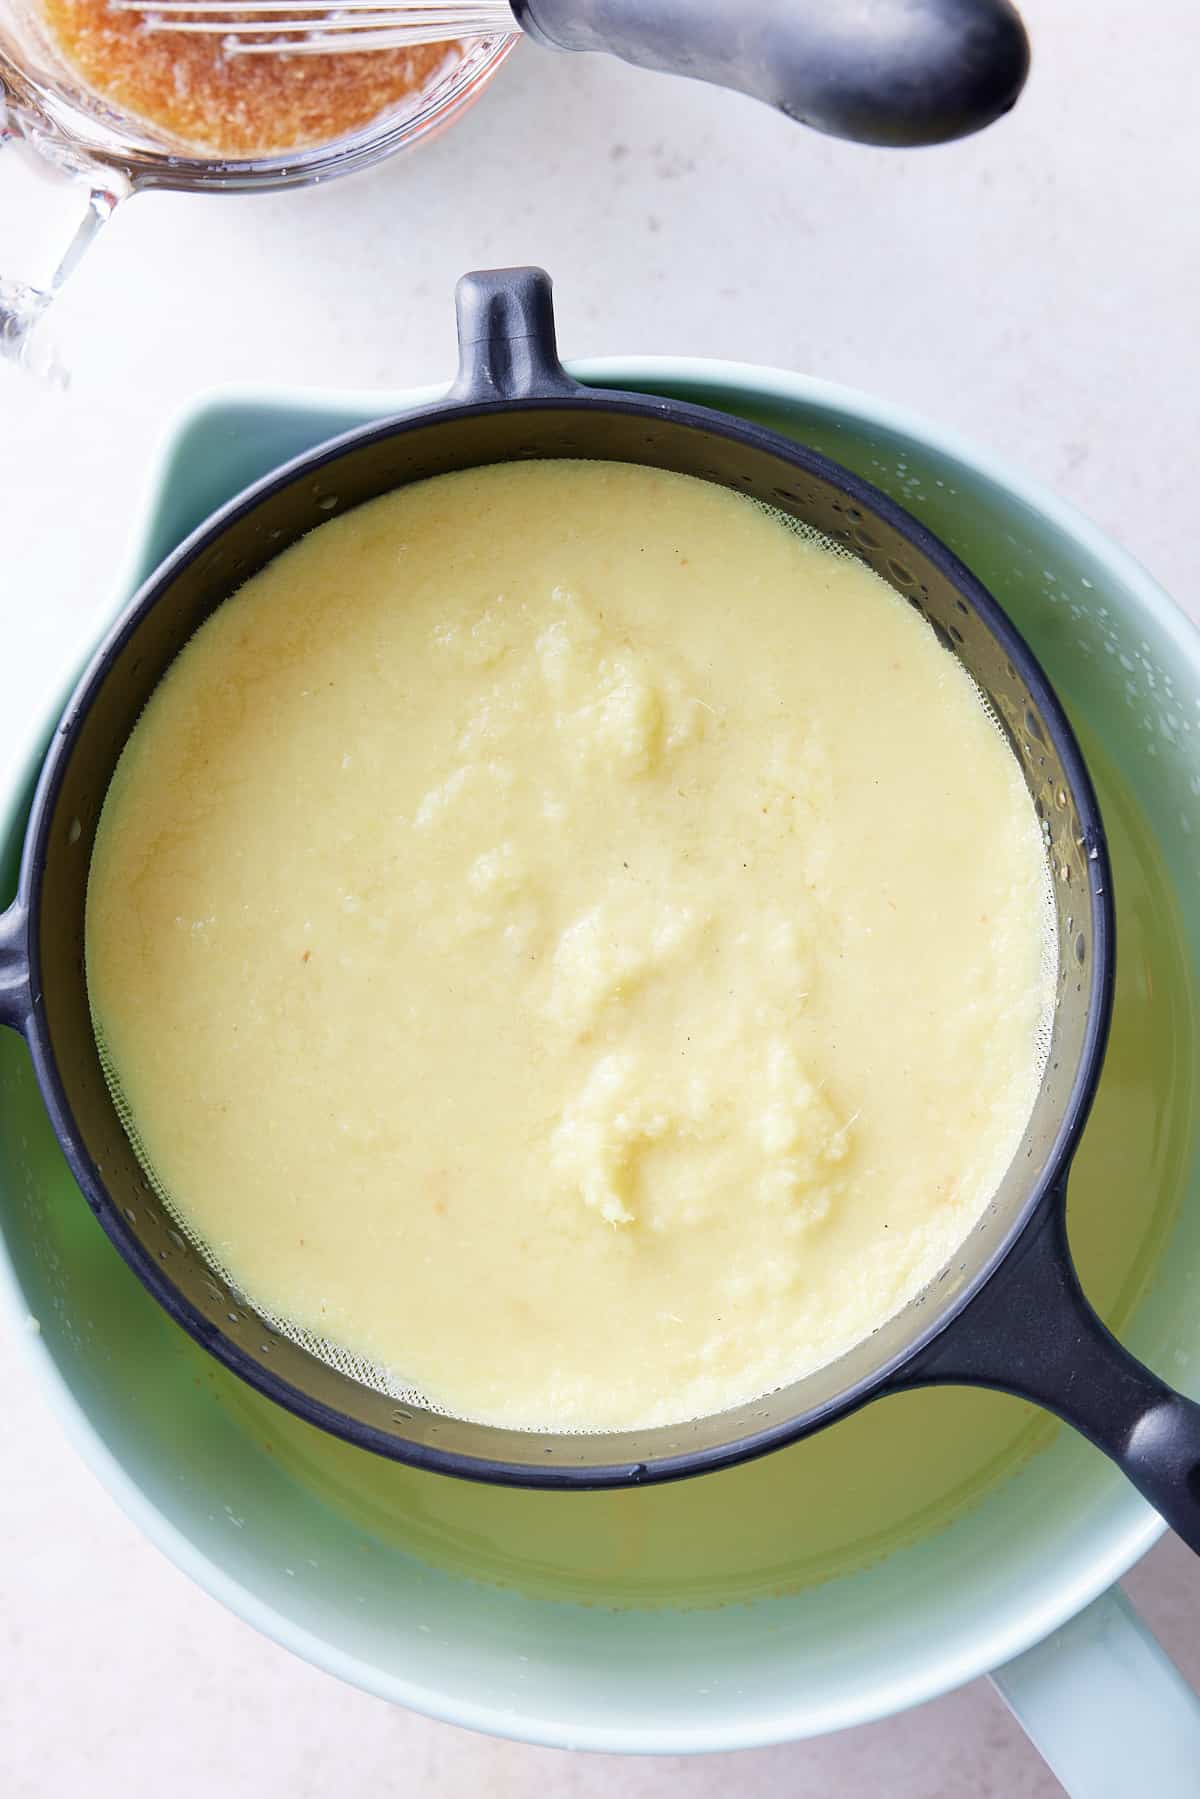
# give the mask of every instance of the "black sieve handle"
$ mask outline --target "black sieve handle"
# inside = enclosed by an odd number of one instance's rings
[[[22,903],[18,900],[5,912],[0,914],[0,1024],[23,1031],[32,1009],[28,952],[27,913]]]
[[[688,76],[760,99],[795,120],[830,135],[877,145],[908,147],[949,141],[983,128],[1014,106],[1029,70],[1029,44],[1019,15],[1009,0],[512,0],[513,14],[524,31],[549,49],[607,52],[639,67]]]
[[[1200,1405],[1173,1390],[1126,1350],[1101,1322],[1080,1287],[1066,1236],[1065,1177],[993,1276],[943,1334],[907,1368],[897,1385],[970,1384],[995,1388],[1028,1399],[1056,1414],[1108,1455],[1191,1549],[1200,1554]]]

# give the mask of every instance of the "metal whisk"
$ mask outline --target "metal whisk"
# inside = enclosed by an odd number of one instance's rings
[[[761,99],[789,117],[830,134],[862,142],[904,146],[946,141],[982,128],[1015,104],[1029,68],[1029,45],[1012,0],[860,0],[848,9],[835,0],[334,0],[108,0],[115,10],[141,13],[146,31],[220,35],[225,55],[314,55],[372,51],[522,32],[550,50],[606,52],[641,67],[689,76]]]
[[[392,49],[471,38],[510,34],[521,29],[507,0],[358,0],[279,0],[243,0],[232,7],[227,0],[140,0],[108,0],[114,11],[143,13],[147,32],[221,35],[225,55],[323,54]]]

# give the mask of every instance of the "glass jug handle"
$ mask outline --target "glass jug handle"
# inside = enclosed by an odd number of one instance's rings
[[[0,99],[0,154],[5,152],[0,169],[15,191],[36,181],[39,175],[59,187],[63,205],[53,207],[31,206],[19,200],[4,207],[10,221],[14,215],[25,227],[12,234],[23,240],[14,249],[6,245],[5,255],[15,254],[32,279],[19,278],[8,266],[0,267],[0,357],[55,383],[65,384],[68,375],[40,326],[48,308],[120,201],[131,191],[128,183],[114,171],[95,168],[64,168],[41,156],[13,125]]]

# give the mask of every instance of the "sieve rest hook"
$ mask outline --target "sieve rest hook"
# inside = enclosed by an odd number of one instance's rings
[[[1173,1390],[1127,1350],[1104,1325],[1082,1291],[1071,1255],[1066,1230],[1066,1175],[1053,1185],[1010,1253],[958,1317],[892,1383],[893,1388],[945,1384],[981,1385],[1010,1393],[1050,1410],[1107,1454],[1190,1548],[1200,1554],[1200,1404]]]
[[[572,395],[584,391],[563,366],[558,356],[551,279],[546,271],[534,266],[468,272],[458,280],[455,297],[460,360],[458,373],[446,397],[447,404],[498,402]]]
[[[23,1032],[32,1010],[28,948],[28,915],[24,904],[18,900],[5,912],[0,914],[0,1023]]]

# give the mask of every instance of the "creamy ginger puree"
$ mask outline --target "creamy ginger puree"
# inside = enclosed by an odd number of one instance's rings
[[[618,1427],[680,1419],[752,1397],[827,1362],[888,1318],[952,1255],[996,1187],[1025,1126],[1040,1078],[1035,1041],[1048,993],[1045,866],[1037,822],[1017,765],[965,674],[918,615],[874,574],[721,488],[670,473],[605,463],[535,462],[456,474],[404,489],[325,524],[253,579],[198,632],[157,689],[121,760],[100,822],[87,903],[87,967],[96,1022],[152,1171],[177,1214],[260,1307],[379,1365],[455,1413],[529,1427]]]

